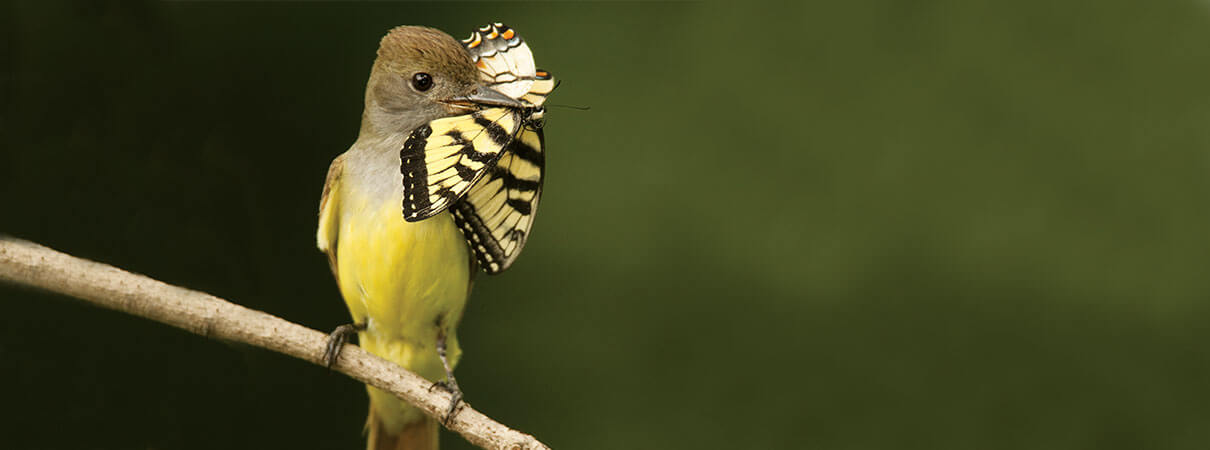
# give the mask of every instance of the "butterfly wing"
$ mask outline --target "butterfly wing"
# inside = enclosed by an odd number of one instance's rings
[[[439,119],[418,128],[409,135],[400,153],[404,188],[402,205],[404,218],[410,222],[420,221],[438,214],[460,198],[495,165],[523,127],[524,119],[521,112],[506,108],[489,108],[468,114]]]
[[[544,172],[544,138],[541,130],[543,110],[539,107],[527,118],[518,136],[505,150],[502,156],[452,209],[456,223],[464,234],[481,267],[489,274],[499,273],[509,268],[523,249],[532,226],[540,197]],[[482,78],[498,91],[540,107],[554,87],[554,79],[549,73],[536,69],[530,48],[515,31],[503,24],[497,23],[480,28],[463,42],[479,70]]]
[[[534,105],[540,106],[554,87],[554,81],[548,72],[536,68],[531,50],[519,34],[501,22],[480,27],[468,38],[462,41],[479,70],[481,78],[498,91],[511,97],[528,101]]]
[[[474,185],[466,196],[453,207],[455,221],[464,234],[483,270],[490,274],[500,273],[510,267],[520,253],[525,244],[535,216],[541,192],[544,170],[544,139],[541,129],[526,128],[508,148],[497,164],[489,168],[485,176]]]
[[[473,61],[479,69],[481,78],[489,84],[492,88],[513,98],[520,98],[531,90],[536,70],[532,53],[525,41],[512,29],[500,22],[481,27],[468,38],[462,41]]]
[[[536,70],[533,83],[530,86],[530,90],[519,98],[535,105],[541,106],[544,102],[546,98],[553,90],[557,84],[553,76],[549,72],[542,70]]]

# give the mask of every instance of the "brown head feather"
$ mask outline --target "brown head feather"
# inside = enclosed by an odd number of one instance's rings
[[[408,72],[423,67],[453,77],[454,81],[469,84],[475,83],[478,78],[476,70],[469,54],[460,43],[450,36],[436,29],[416,26],[400,26],[393,29],[381,39],[376,64],[384,69],[403,75],[412,75]]]
[[[414,26],[401,26],[393,29],[382,38],[367,86],[365,107],[361,132],[369,137],[409,132],[419,125],[441,117],[459,113],[456,109],[441,101],[468,94],[480,84],[478,73],[469,54],[459,42],[445,33],[431,28]],[[425,91],[419,91],[412,87],[412,78],[418,73],[428,73],[433,79],[433,87]]]

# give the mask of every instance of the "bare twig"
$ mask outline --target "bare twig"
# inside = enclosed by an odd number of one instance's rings
[[[108,308],[154,320],[204,336],[250,344],[322,365],[326,334],[287,321],[272,315],[243,307],[208,294],[171,285],[107,265],[78,258],[29,242],[0,236],[0,279],[71,296]],[[392,393],[440,421],[450,402],[450,393],[440,389],[430,389],[432,383],[417,375],[352,345],[346,345],[332,368],[357,380]],[[549,449],[532,436],[510,429],[465,404],[446,426],[482,449]]]

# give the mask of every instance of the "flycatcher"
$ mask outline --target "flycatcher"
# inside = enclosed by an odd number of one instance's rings
[[[512,29],[497,23],[480,29],[461,43],[442,32],[430,28],[406,26],[393,29],[381,41],[367,82],[360,131],[356,142],[330,165],[321,200],[317,245],[327,256],[354,323],[333,333],[329,363],[336,359],[343,335],[357,331],[363,348],[450,389],[456,396],[449,413],[453,414],[461,395],[452,373],[462,353],[454,330],[463,313],[474,276],[479,269],[496,274],[511,265],[525,243],[536,212],[543,172],[542,102],[554,86],[548,73],[536,70],[528,47]],[[438,423],[391,394],[369,386],[370,410],[367,422],[369,449],[437,449]]]

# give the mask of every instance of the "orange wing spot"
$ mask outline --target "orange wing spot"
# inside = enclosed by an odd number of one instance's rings
[[[486,69],[487,66],[486,65],[484,61],[485,60],[480,59],[476,64],[476,66],[482,69]]]
[[[477,32],[474,37],[474,41],[467,45],[468,48],[474,48],[480,45],[482,41],[481,40],[480,36]]]
[[[515,35],[514,31],[511,29],[507,29],[509,30],[504,31],[502,35],[504,39],[512,39]]]
[[[494,28],[489,35],[488,34],[487,39],[494,39],[498,37],[500,35],[499,34]]]
[[[535,73],[536,77],[548,77],[549,75],[549,73],[545,71],[538,71]]]

